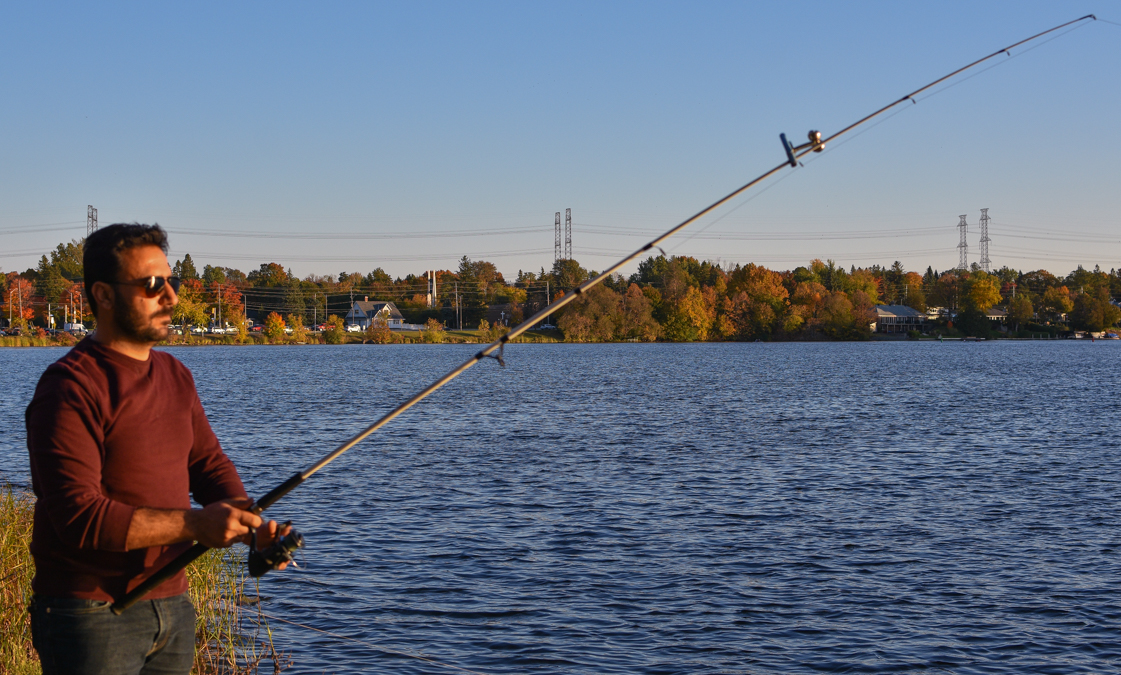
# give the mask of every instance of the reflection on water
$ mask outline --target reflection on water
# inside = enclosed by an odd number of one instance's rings
[[[274,507],[273,518],[294,520],[308,539],[302,569],[263,578],[264,612],[323,629],[486,673],[1106,672],[1118,669],[1121,578],[1116,394],[1121,343],[969,343],[610,345],[512,345],[504,368],[488,360],[366,441]],[[397,346],[186,348],[170,350],[193,370],[213,425],[253,493],[258,495],[319,458],[473,352],[470,346]],[[284,624],[273,624],[278,645],[294,655],[293,672],[456,672]],[[5,476],[26,480],[22,412],[41,369],[62,351],[0,349],[0,390],[5,398],[0,450]]]

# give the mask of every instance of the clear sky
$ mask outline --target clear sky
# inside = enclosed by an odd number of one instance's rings
[[[83,236],[87,203],[99,208],[100,222],[159,222],[172,233],[172,256],[248,270],[276,261],[301,276],[383,268],[395,276],[455,267],[460,256],[490,260],[507,276],[552,265],[554,212],[573,209],[575,259],[598,270],[783,159],[779,132],[801,141],[810,128],[830,133],[961,65],[1044,29],[1088,13],[1121,24],[1121,1],[1068,2],[677,2],[4,3],[0,12],[0,271],[24,270],[58,242]],[[956,266],[959,214],[969,216],[971,261],[976,261],[980,208],[990,208],[993,265],[1066,273],[1077,264],[1121,267],[1121,172],[1115,148],[1121,111],[1121,25],[1092,22],[933,96],[773,181],[666,246],[669,253],[789,269],[818,256],[857,266],[901,260],[910,270]]]

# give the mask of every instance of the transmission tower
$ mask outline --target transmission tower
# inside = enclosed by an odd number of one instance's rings
[[[988,208],[981,208],[980,229],[981,234],[980,245],[980,265],[985,272],[991,272],[991,261],[989,255],[989,242],[991,241],[988,234],[988,227],[990,220],[988,213]]]
[[[966,215],[961,215],[958,227],[960,231],[960,241],[957,247],[959,250],[959,262],[958,269],[963,270],[968,270],[968,266],[967,255],[968,251],[967,236],[967,226]]]
[[[561,216],[560,212],[555,212],[555,240],[554,251],[555,253],[554,258],[555,262],[562,258],[562,243],[561,220]]]
[[[87,237],[89,236],[98,229],[98,210],[91,205],[88,205],[87,212]]]
[[[573,258],[572,251],[572,230],[571,209],[566,207],[565,218],[565,258],[570,260]]]

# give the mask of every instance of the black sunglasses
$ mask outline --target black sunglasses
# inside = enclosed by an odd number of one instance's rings
[[[152,276],[129,281],[110,282],[116,285],[123,285],[136,286],[143,289],[148,298],[152,298],[157,297],[163,290],[165,285],[169,285],[173,291],[178,292],[181,282],[180,278],[176,276],[165,277],[159,276]]]

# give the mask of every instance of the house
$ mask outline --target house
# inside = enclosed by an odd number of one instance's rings
[[[1007,310],[997,307],[991,307],[986,313],[986,317],[990,321],[991,327],[1002,332],[1008,332],[1007,319]]]
[[[877,316],[875,331],[879,333],[906,333],[911,330],[922,330],[927,320],[927,315],[910,307],[902,305],[876,305],[875,309]]]
[[[345,318],[347,324],[357,326],[364,331],[376,317],[380,317],[386,320],[389,327],[400,327],[404,322],[404,317],[392,302],[370,301],[367,296],[363,301],[355,301]]]

